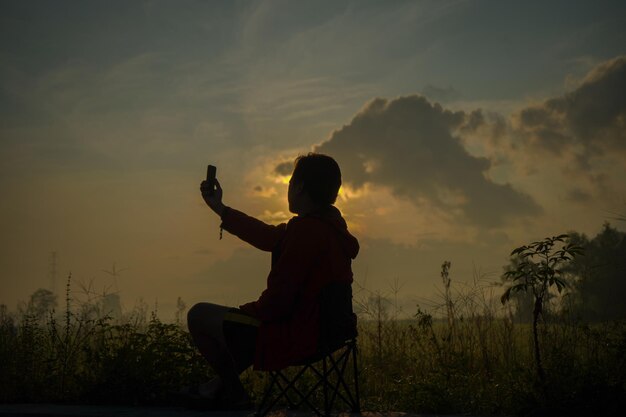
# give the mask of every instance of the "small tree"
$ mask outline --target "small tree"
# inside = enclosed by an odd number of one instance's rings
[[[562,278],[562,268],[572,260],[578,254],[582,254],[582,248],[571,243],[564,243],[569,237],[566,233],[558,236],[549,237],[517,248],[512,251],[510,256],[519,258],[514,267],[503,274],[506,279],[513,281],[512,285],[505,291],[501,298],[503,304],[510,300],[511,294],[517,292],[530,292],[534,300],[532,326],[534,346],[534,353],[537,373],[542,386],[545,382],[545,372],[542,365],[538,332],[539,319],[543,314],[544,303],[547,299],[550,288],[555,287],[560,294],[567,284]],[[555,246],[560,243],[564,245],[559,248]]]

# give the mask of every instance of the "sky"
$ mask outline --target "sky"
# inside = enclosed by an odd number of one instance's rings
[[[156,308],[164,319],[172,317],[179,296],[188,307],[202,301],[235,305],[256,299],[265,286],[271,258],[226,233],[219,240],[219,221],[202,200],[199,187],[209,163],[217,166],[226,204],[274,225],[288,220],[287,183],[295,156],[313,151],[332,155],[341,165],[343,184],[337,203],[362,248],[353,265],[356,298],[364,299],[374,292],[396,298],[406,315],[437,298],[441,287],[440,264],[450,260],[453,286],[497,282],[512,248],[547,236],[574,231],[594,236],[606,220],[623,231],[626,225],[611,218],[626,212],[626,5],[620,1],[280,1],[29,1],[0,1],[0,302],[12,310],[38,288],[52,288],[60,294],[71,272],[73,297],[119,291],[125,311],[142,302]],[[52,279],[52,252],[56,253],[56,279]]]

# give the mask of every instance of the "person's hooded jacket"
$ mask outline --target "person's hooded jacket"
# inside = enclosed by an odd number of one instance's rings
[[[338,209],[332,206],[314,213],[291,218],[286,224],[269,225],[232,208],[227,208],[222,215],[221,227],[257,248],[272,253],[272,266],[267,281],[267,287],[257,301],[244,304],[238,307],[261,321],[257,338],[254,365],[255,370],[276,370],[295,363],[316,353],[319,335],[319,314],[318,295],[325,286],[334,282],[353,283],[351,260],[358,256],[359,246],[357,239],[349,233],[346,223]]]

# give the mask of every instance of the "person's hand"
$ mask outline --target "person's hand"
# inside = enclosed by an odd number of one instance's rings
[[[222,201],[223,192],[218,180],[215,178],[215,188],[211,191],[211,184],[207,180],[202,181],[200,188],[203,198],[207,205],[217,214],[221,217],[223,213],[225,207]]]

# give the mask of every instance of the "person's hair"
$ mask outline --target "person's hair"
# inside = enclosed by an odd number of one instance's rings
[[[306,155],[301,155],[296,158],[291,180],[303,183],[303,188],[317,205],[332,205],[336,200],[341,183],[341,173],[338,163],[331,157],[323,154],[309,153]]]

